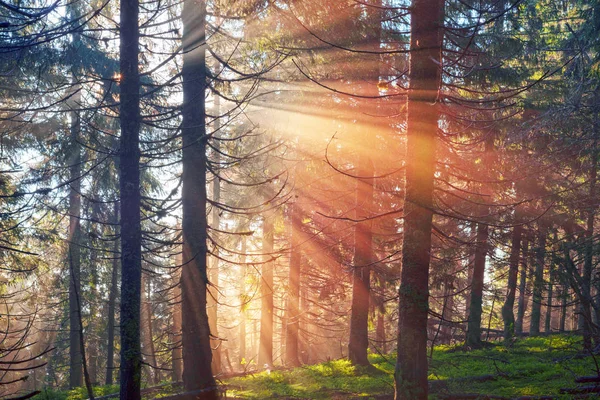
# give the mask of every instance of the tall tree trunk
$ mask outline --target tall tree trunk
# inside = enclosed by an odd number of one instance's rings
[[[79,145],[81,125],[79,111],[70,112],[71,119],[70,156],[68,160],[70,176],[69,207],[69,233],[68,256],[69,278],[69,311],[70,333],[69,338],[70,372],[69,387],[74,388],[83,386],[82,353],[79,322],[81,318],[79,305],[81,290],[81,230],[80,226],[81,206],[81,150]],[[73,96],[73,109],[79,108],[81,99],[81,88],[76,88],[77,92]]]
[[[537,336],[540,332],[541,308],[542,297],[544,286],[544,282],[543,275],[545,260],[546,232],[544,226],[539,226],[538,241],[536,252],[536,261],[533,286],[533,294],[531,314],[530,332],[530,336]]]
[[[515,330],[517,335],[521,335],[523,332],[523,323],[526,306],[525,304],[526,300],[527,279],[528,267],[527,259],[528,251],[528,241],[524,237],[523,243],[520,278],[518,307],[517,318],[515,324]]]
[[[115,233],[112,256],[113,258],[111,276],[111,280],[109,292],[108,312],[107,333],[107,357],[106,376],[105,385],[113,385],[114,358],[115,346],[115,312],[118,287],[119,263],[119,229],[118,225],[119,221],[119,202],[114,202],[113,221],[115,228]]]
[[[548,288],[547,303],[545,321],[545,327],[544,331],[547,333],[551,333],[552,312],[553,292],[554,268],[554,263],[552,262],[549,266],[549,277]]]
[[[587,216],[585,237],[586,239],[584,259],[584,271],[593,270],[594,240],[594,224],[598,199],[596,197],[597,166],[598,162],[598,129],[597,122],[595,119],[593,129],[595,137],[593,142],[592,163],[590,170],[588,215]],[[600,289],[600,281],[596,281],[596,302],[595,306],[590,292],[590,303],[593,307],[597,321],[600,321]],[[588,324],[591,332],[594,337],[596,342],[599,342],[598,328],[593,326],[592,324]],[[592,284],[591,279],[591,271],[590,274],[590,289]]]
[[[444,0],[413,0],[411,16],[411,51],[409,77],[406,167],[401,281],[399,292],[398,349],[394,377],[396,399],[427,399],[427,377],[428,373],[427,350],[428,285],[430,260],[436,136],[438,129],[439,108],[437,104],[441,73],[444,9]]]
[[[291,242],[289,276],[288,280],[286,320],[285,347],[285,364],[289,366],[299,366],[300,362],[298,348],[299,350],[299,324],[300,312],[299,308],[300,290],[301,264],[300,240],[301,226],[301,219],[298,214],[298,207],[293,203],[290,207],[291,223]]]
[[[559,296],[561,300],[560,319],[559,326],[559,332],[562,333],[565,331],[566,321],[567,302],[568,296],[568,288],[561,279],[561,289],[560,296]]]
[[[273,260],[274,238],[274,219],[275,215],[272,211],[268,211],[264,217],[263,224],[263,246],[262,251],[265,256],[265,260],[262,265],[261,270],[261,283],[260,287],[261,297],[260,344],[258,358],[258,365],[260,369],[266,365],[271,369],[273,364],[273,314]]]
[[[471,253],[469,256],[467,268],[467,285],[471,286],[470,285],[473,279],[474,266],[475,262],[475,251],[471,251]],[[471,294],[471,290],[466,290],[469,288],[465,288],[463,291],[465,302],[465,320],[469,321],[468,320],[470,314]],[[477,222],[470,222],[470,230],[472,233],[473,237],[476,241],[477,233]]]
[[[211,370],[212,354],[210,343],[210,331],[207,312],[207,288],[209,284],[207,273],[207,200],[206,181],[207,157],[206,153],[207,141],[205,119],[206,115],[205,92],[207,87],[206,72],[206,4],[204,0],[184,0],[181,18],[183,22],[183,104],[182,117],[183,173],[182,194],[183,216],[182,222],[183,238],[183,264],[181,280],[182,300],[182,312],[183,380],[185,390],[190,391],[204,390],[195,398],[206,399],[215,399],[219,397],[216,383]]]
[[[485,265],[487,254],[488,228],[487,224],[479,223],[477,226],[477,233],[475,247],[474,269],[471,284],[471,299],[466,341],[467,346],[473,348],[477,348],[482,345],[481,338],[481,328],[482,312]]]
[[[444,296],[443,303],[441,327],[440,332],[442,336],[442,344],[450,344],[451,340],[452,332],[452,326],[451,322],[453,318],[454,300],[453,291],[454,293],[454,276],[450,275],[446,277],[444,287]]]
[[[247,258],[246,254],[247,250],[247,239],[245,235],[241,238],[241,246],[240,267],[241,271],[240,288],[240,299],[241,303],[240,308],[240,328],[239,335],[240,345],[239,364],[245,370],[249,361],[246,358],[246,329],[247,315],[246,311],[248,307],[247,303],[249,300],[246,293],[246,272],[247,268],[246,263]]]
[[[218,300],[219,293],[216,289],[219,285],[219,270],[218,247],[214,246],[214,255],[211,259],[210,278],[212,288],[209,288],[209,294],[207,301],[209,324],[211,335],[211,346],[213,353],[212,368],[213,374],[220,374],[222,369],[221,350],[221,341],[218,337]],[[212,145],[214,149],[212,162],[214,170],[219,171],[220,155],[220,132],[221,126],[219,118],[215,118],[213,126],[214,132],[214,141]],[[218,243],[219,239],[220,219],[220,215],[218,207],[213,204],[211,215],[211,225],[214,229],[212,232],[212,239]],[[215,173],[212,183],[212,197],[215,204],[221,201],[221,189],[219,177]],[[218,117],[220,114],[220,95],[214,94],[214,115]],[[217,64],[215,70],[218,70],[219,66]]]
[[[370,365],[367,355],[369,342],[368,337],[368,321],[370,294],[370,279],[371,265],[373,261],[372,238],[372,220],[356,222],[354,229],[354,239],[353,278],[348,356],[349,360],[355,365]],[[357,175],[362,178],[356,180],[356,214],[357,220],[369,217],[373,207],[373,166],[371,160],[361,154],[358,162]]]
[[[120,171],[121,221],[121,264],[122,268],[120,322],[121,351],[120,374],[120,400],[140,400],[141,367],[140,326],[141,268],[141,223],[140,208],[141,204],[140,183],[140,154],[139,143],[140,121],[140,103],[139,50],[139,0],[122,0],[120,8],[120,72],[121,76],[120,107],[120,122],[121,128],[119,173]]]
[[[181,271],[179,268],[173,275],[173,296],[172,300],[173,304],[172,309],[172,316],[173,320],[171,332],[172,338],[172,373],[171,378],[173,382],[181,382],[183,370],[182,357],[181,330],[182,321],[181,302],[181,287],[180,283]],[[177,266],[182,269],[183,253],[179,253],[177,257]]]
[[[376,324],[376,344],[379,349],[383,354],[387,354],[387,346],[385,326],[385,315],[383,306],[379,306],[376,310],[377,317]]]
[[[91,299],[89,303],[90,313],[90,318],[87,329],[88,335],[87,335],[89,358],[88,357],[89,371],[89,379],[92,385],[98,385],[99,340],[98,333],[98,322],[100,319],[98,312],[97,299],[100,297],[98,293],[98,272],[100,269],[98,265],[98,244],[91,238],[96,237],[94,230],[95,225],[94,221],[98,220],[100,215],[100,203],[94,201],[91,205],[91,214],[92,220],[89,225],[88,237],[90,238],[90,260],[89,264],[91,278],[90,297]]]
[[[160,375],[157,363],[155,348],[153,340],[152,313],[152,304],[149,295],[151,293],[150,288],[150,282],[147,276],[143,274],[142,277],[142,298],[141,321],[142,326],[143,354],[146,358],[147,370],[149,379],[156,385],[160,382]]]
[[[515,218],[516,224],[513,229],[512,236],[511,253],[509,259],[509,270],[507,288],[507,294],[505,302],[502,308],[502,313],[504,325],[504,340],[509,341],[514,335],[515,328],[514,307],[520,257],[520,248],[522,232],[522,225],[520,225],[520,218]]]

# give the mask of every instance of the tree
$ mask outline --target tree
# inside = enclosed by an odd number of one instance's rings
[[[412,4],[408,104],[406,174],[405,182],[402,257],[402,268],[399,292],[398,353],[394,375],[396,399],[427,399],[427,336],[428,296],[431,239],[436,137],[438,129],[438,98],[440,89],[444,11],[444,0],[414,0]]]
[[[141,204],[140,177],[140,152],[139,143],[140,121],[139,33],[139,0],[122,0],[120,8],[120,47],[119,51],[120,63],[120,122],[121,130],[119,159],[121,258],[122,273],[121,282],[120,325],[121,347],[120,376],[120,399],[125,400],[140,400],[141,366],[140,329],[142,241],[140,208]]]
[[[183,65],[182,69],[183,91],[182,126],[181,130],[183,175],[182,180],[182,200],[183,216],[182,225],[183,247],[183,262],[181,278],[182,311],[183,380],[186,391],[195,393],[196,398],[211,399],[218,399],[218,393],[211,369],[212,355],[210,344],[210,332],[206,307],[207,301],[207,288],[209,284],[207,273],[207,214],[206,169],[207,162],[206,149],[207,144],[205,94],[207,86],[206,77],[206,5],[205,1],[184,0],[181,17],[183,24]]]

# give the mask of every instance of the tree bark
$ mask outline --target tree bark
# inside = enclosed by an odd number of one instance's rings
[[[442,314],[442,321],[440,322],[442,325],[440,332],[442,335],[442,344],[450,344],[452,336],[452,327],[451,322],[453,318],[454,304],[454,298],[453,294],[454,290],[454,280],[455,280],[453,275],[448,275],[445,280],[444,289],[444,296]]]
[[[367,355],[369,342],[368,333],[368,321],[370,294],[370,279],[371,265],[373,261],[372,238],[372,220],[364,220],[356,223],[354,227],[353,283],[352,290],[350,326],[348,353],[349,360],[355,365],[370,365]],[[357,176],[362,177],[356,179],[356,214],[357,220],[369,217],[373,206],[373,166],[371,161],[362,154],[358,161]]]
[[[247,239],[244,235],[241,240],[241,246],[240,267],[241,271],[240,288],[240,298],[241,302],[240,309],[240,335],[239,333],[240,346],[239,363],[242,368],[245,369],[249,360],[246,359],[246,329],[247,315],[246,310],[248,306],[247,302],[249,301],[246,292],[246,268],[247,270],[246,262],[247,258],[246,254],[247,248]]]
[[[268,211],[264,217],[263,222],[263,246],[262,251],[265,257],[264,261],[261,268],[261,283],[260,287],[261,297],[261,310],[260,341],[258,359],[258,364],[259,368],[266,366],[272,369],[273,363],[273,270],[274,228],[274,215],[272,211]]]
[[[553,296],[553,292],[554,268],[554,264],[550,262],[549,271],[549,276],[547,302],[545,321],[545,327],[544,331],[547,333],[551,333],[552,311]]]
[[[477,228],[477,233],[475,247],[474,269],[471,284],[471,299],[466,341],[467,346],[473,348],[481,347],[482,343],[481,338],[481,323],[482,315],[483,293],[485,265],[487,254],[488,226],[482,223],[478,223]]]
[[[218,300],[219,292],[210,288],[207,300],[209,323],[211,334],[211,346],[213,353],[212,368],[213,374],[219,374],[222,370],[221,342],[218,331]],[[218,171],[220,159],[220,148],[219,133],[221,127],[219,118],[215,118],[213,127],[214,129],[214,140],[212,145],[214,149],[212,163],[214,169]],[[212,286],[215,289],[219,286],[219,270],[218,247],[215,246],[213,250],[214,254],[211,258],[210,279]],[[220,219],[219,210],[217,206],[213,204],[211,215],[211,226],[215,229],[211,232],[213,240],[218,243],[219,239]],[[215,173],[212,183],[212,197],[215,204],[221,201],[221,189],[219,177]],[[220,116],[220,98],[218,94],[214,94],[214,116]],[[219,70],[217,64],[215,70]]]
[[[139,141],[140,123],[140,105],[139,48],[139,0],[122,0],[120,8],[120,22],[119,26],[120,36],[120,122],[121,128],[119,173],[120,171],[121,221],[121,263],[122,269],[120,319],[121,352],[120,373],[120,400],[140,400],[141,368],[140,325],[141,267],[141,223],[140,208],[141,204],[139,163],[140,157]]]
[[[181,270],[179,269],[173,275],[173,296],[172,300],[173,304],[172,309],[172,317],[173,319],[171,331],[172,341],[172,371],[171,378],[173,382],[178,382],[182,381],[183,366],[182,361],[181,327],[182,323],[181,302],[181,286],[180,284]],[[182,253],[179,253],[177,257],[177,267],[182,269],[183,259]]]
[[[115,313],[118,288],[119,262],[119,229],[118,225],[119,221],[119,202],[114,202],[113,221],[115,228],[115,236],[113,246],[111,280],[109,292],[108,312],[107,333],[107,361],[105,385],[112,385],[113,381],[115,336]]]
[[[545,258],[546,234],[545,227],[539,225],[538,242],[538,246],[536,250],[536,263],[534,277],[532,306],[531,313],[530,336],[535,336],[539,335],[540,331],[541,309],[542,297],[544,286],[543,272],[544,268]]]
[[[526,292],[527,275],[528,271],[527,265],[528,243],[525,237],[523,240],[520,278],[519,291],[519,295],[517,317],[515,324],[515,331],[517,335],[521,335],[523,332],[523,323],[525,310]]]
[[[81,125],[79,111],[71,111],[70,156],[68,160],[70,177],[69,206],[69,233],[68,256],[69,278],[69,317],[70,329],[69,340],[70,370],[69,387],[74,388],[83,386],[82,352],[79,323],[80,319],[79,296],[81,292],[81,229],[80,225],[81,207],[81,149],[79,144]],[[73,109],[80,108],[81,95],[80,88],[76,88],[77,92],[73,96]]]
[[[299,351],[299,320],[300,316],[299,309],[300,289],[301,267],[300,237],[301,229],[301,219],[298,213],[298,207],[293,203],[290,207],[291,221],[291,236],[290,263],[288,283],[287,299],[285,345],[286,356],[285,361],[286,365],[291,366],[300,366]]]
[[[427,378],[428,372],[427,347],[428,286],[431,243],[432,217],[436,138],[438,129],[439,108],[437,103],[441,76],[444,6],[443,0],[413,0],[411,18],[411,51],[409,76],[406,171],[405,187],[401,282],[399,290],[398,350],[394,377],[396,399],[427,399]]]
[[[509,341],[514,335],[515,328],[514,307],[517,282],[520,257],[520,248],[522,232],[522,225],[520,225],[520,218],[515,218],[517,225],[514,226],[512,236],[511,253],[509,259],[509,270],[507,288],[507,294],[505,302],[502,308],[502,313],[504,325],[504,340]]]
[[[205,92],[207,87],[206,72],[206,4],[204,0],[184,0],[181,18],[183,22],[183,102],[182,117],[183,172],[182,195],[183,217],[182,221],[183,241],[183,263],[181,280],[182,300],[182,332],[183,382],[186,391],[209,389],[198,396],[203,399],[215,399],[219,397],[216,383],[211,370],[212,354],[210,343],[210,331],[207,312],[207,288],[209,284],[207,273],[207,200],[206,181],[207,158],[206,154],[207,140],[205,120],[206,115]]]
[[[160,377],[157,362],[153,339],[152,318],[152,304],[149,296],[150,290],[150,283],[147,276],[143,274],[142,277],[142,299],[141,320],[142,328],[143,350],[143,354],[146,359],[148,377],[156,386],[160,381]]]

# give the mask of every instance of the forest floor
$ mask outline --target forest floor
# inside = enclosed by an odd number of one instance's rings
[[[581,337],[565,335],[550,335],[552,336],[518,339],[509,347],[499,344],[492,344],[481,350],[465,351],[457,346],[438,346],[434,348],[429,369],[430,399],[460,399],[491,398],[495,399],[534,398],[571,399],[576,397],[572,394],[560,395],[560,388],[575,388],[591,384],[576,384],[575,379],[582,376],[599,376],[600,355],[581,354]],[[337,360],[315,365],[309,365],[293,369],[249,374],[245,376],[222,380],[228,399],[369,399],[384,400],[393,399],[393,374],[395,359],[393,355],[371,355],[370,360],[374,368],[370,369],[353,367],[347,360]],[[35,399],[78,400],[87,398],[83,389],[69,392],[44,392]],[[167,387],[165,391],[150,393],[143,398],[157,398],[170,396],[174,392]],[[97,390],[97,397],[119,389],[114,386],[110,389]]]

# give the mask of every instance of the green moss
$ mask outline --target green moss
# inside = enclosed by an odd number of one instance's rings
[[[581,349],[581,337],[564,335],[553,336],[520,339],[508,346],[496,345],[479,350],[463,351],[460,346],[438,346],[434,349],[433,358],[430,362],[429,380],[456,379],[487,375],[494,375],[497,379],[483,382],[473,382],[467,379],[449,382],[450,392],[491,394],[510,397],[544,395],[558,395],[560,387],[575,387],[574,376],[595,374],[595,364],[592,357],[581,358],[571,357]],[[329,399],[346,398],[350,396],[363,397],[392,393],[395,356],[370,355],[370,359],[376,370],[353,367],[346,359],[279,372],[263,373],[232,379],[225,382],[229,387],[227,396],[251,399],[270,399],[284,397],[293,397],[311,399]]]
[[[505,345],[492,345],[480,350],[465,351],[459,346],[437,346],[434,350],[429,369],[429,381],[451,379],[447,384],[449,392],[464,393],[476,393],[512,397],[549,395],[558,396],[560,388],[575,387],[574,377],[597,374],[594,357],[574,357],[582,348],[581,337],[565,335],[551,335],[553,336],[520,339]],[[305,366],[291,370],[266,372],[225,380],[228,398],[257,399],[293,398],[308,399],[327,399],[368,398],[376,395],[393,393],[393,374],[396,355],[378,355],[371,354],[369,358],[374,368],[353,367],[348,360],[337,360],[315,365]],[[71,391],[47,391],[36,397],[37,400],[79,400],[88,399],[84,387]],[[144,396],[145,399],[164,397],[180,389],[165,385],[160,391]],[[94,393],[98,396],[118,392],[118,385],[96,387]],[[494,380],[477,382],[469,378],[493,374]],[[435,394],[431,394],[430,399],[436,399]]]

